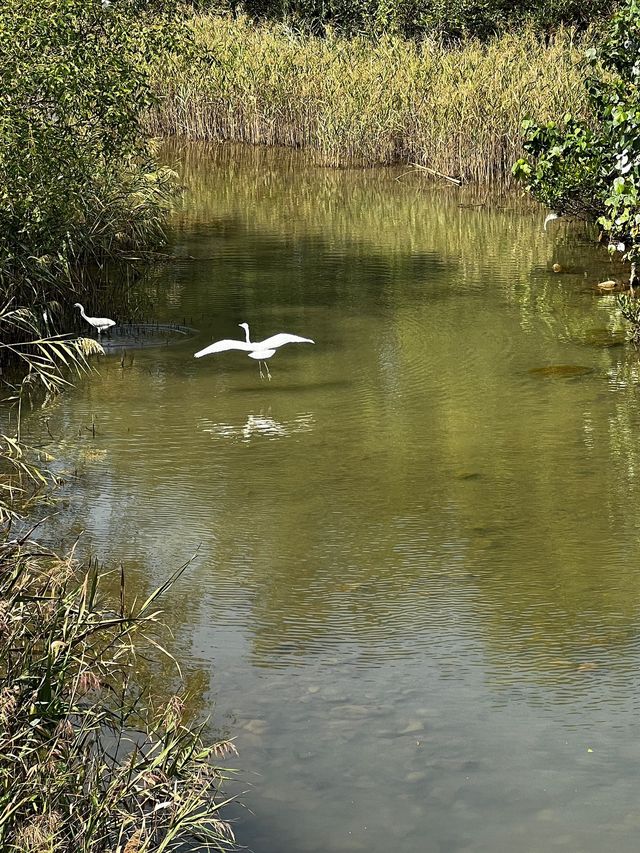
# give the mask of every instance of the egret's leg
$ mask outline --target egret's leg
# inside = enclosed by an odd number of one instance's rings
[[[271,374],[269,370],[267,362],[265,361],[264,363],[267,374],[268,380],[271,381]]]
[[[258,361],[259,371],[261,380],[262,379],[265,378],[264,377],[262,369],[262,362],[260,361]]]

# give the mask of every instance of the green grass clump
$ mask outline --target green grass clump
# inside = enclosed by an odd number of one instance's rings
[[[156,621],[157,592],[131,609],[125,606],[124,575],[120,607],[112,608],[103,589],[105,579],[94,572],[79,574],[71,559],[61,559],[26,538],[0,542],[0,849],[9,853],[136,853],[169,850],[186,841],[207,842],[222,850],[231,845],[233,837],[229,825],[219,817],[221,775],[216,761],[233,748],[228,742],[203,743],[201,729],[189,727],[183,718],[183,701],[176,695],[158,707],[140,700],[135,680],[135,646],[155,641],[144,636]]]
[[[414,162],[447,174],[481,181],[505,177],[521,152],[520,123],[525,114],[544,121],[570,110],[578,116],[586,110],[578,62],[580,55],[570,32],[561,30],[546,43],[533,29],[501,35],[485,43],[472,39],[452,48],[430,40],[418,42],[387,34],[375,42],[362,36],[348,39],[332,33],[323,38],[299,35],[276,23],[256,26],[246,18],[196,16],[191,23],[197,45],[210,57],[206,67],[181,63],[156,67],[155,84],[161,102],[147,117],[147,131],[159,135],[180,135],[188,138],[310,148],[328,165],[357,165]]]

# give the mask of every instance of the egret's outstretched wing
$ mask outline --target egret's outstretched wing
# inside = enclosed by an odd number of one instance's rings
[[[275,349],[287,343],[301,343],[305,342],[310,343],[314,343],[313,340],[287,333],[279,333],[252,345],[252,349],[261,351],[269,349]]]
[[[250,352],[255,349],[255,345],[242,341],[228,339],[224,339],[214,343],[195,353],[194,357],[199,358],[206,355],[231,350],[240,350]]]

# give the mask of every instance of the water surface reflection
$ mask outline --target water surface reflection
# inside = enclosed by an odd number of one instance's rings
[[[313,413],[307,412],[296,415],[291,421],[283,422],[272,417],[269,409],[265,415],[263,410],[256,414],[249,413],[244,424],[217,423],[209,419],[203,419],[197,425],[198,429],[217,438],[239,440],[247,442],[253,438],[262,436],[271,439],[283,438],[299,432],[307,432],[313,429],[314,423]]]

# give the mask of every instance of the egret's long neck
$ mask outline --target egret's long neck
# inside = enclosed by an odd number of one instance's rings
[[[78,306],[80,309],[81,316],[85,319],[87,319],[84,309],[82,305],[78,303]]]
[[[246,341],[249,345],[251,343],[250,338],[249,329],[248,324],[244,324],[245,331],[246,337]]]

